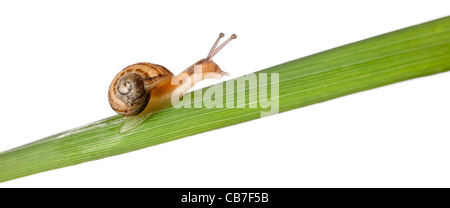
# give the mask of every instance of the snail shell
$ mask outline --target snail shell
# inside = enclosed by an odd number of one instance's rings
[[[109,102],[113,110],[119,114],[125,116],[132,116],[137,115],[145,109],[151,96],[151,90],[159,84],[163,79],[174,76],[169,70],[162,66],[149,63],[138,63],[129,66],[120,71],[113,80],[109,88],[108,96]]]

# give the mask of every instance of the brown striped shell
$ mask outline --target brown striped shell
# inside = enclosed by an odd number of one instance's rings
[[[113,80],[109,88],[108,96],[109,102],[114,111],[123,116],[133,116],[137,115],[144,110],[151,96],[151,90],[158,85],[159,82],[165,78],[174,76],[169,70],[162,66],[149,63],[138,63],[129,66],[120,71]]]

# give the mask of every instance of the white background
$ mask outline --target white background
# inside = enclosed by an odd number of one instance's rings
[[[0,6],[0,47],[1,93],[0,108],[2,112],[0,143],[0,152],[38,139],[114,115],[107,101],[107,90],[112,79],[119,70],[133,63],[145,61],[163,65],[175,73],[179,73],[192,63],[205,57],[219,33],[224,31],[226,38],[234,32],[239,36],[213,59],[232,78],[345,44],[449,15],[450,2],[446,1],[315,1],[308,2],[288,1],[154,1],[76,1],[69,3],[58,1],[1,1]],[[0,187],[450,187],[450,93],[450,73],[442,73],[355,94],[291,111],[124,154],[42,173],[2,183]],[[208,80],[195,89],[217,83],[217,80]]]

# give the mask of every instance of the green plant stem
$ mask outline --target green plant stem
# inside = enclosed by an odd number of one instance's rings
[[[336,48],[292,61],[260,71],[255,73],[279,73],[279,111],[282,112],[357,92],[374,88],[414,78],[438,73],[450,70],[450,16],[396,31]],[[0,154],[0,182],[40,172],[81,163],[144,148],[203,132],[240,123],[261,117],[260,111],[269,111],[259,106],[256,108],[170,108],[154,115],[147,121],[136,129],[125,133],[118,133],[123,117],[119,116],[114,116],[77,128],[60,133],[14,149],[6,151]],[[201,99],[193,98],[191,103],[201,102]],[[246,94],[247,99],[251,100],[253,95]],[[226,93],[225,83],[220,84]],[[234,79],[226,82],[233,83]]]

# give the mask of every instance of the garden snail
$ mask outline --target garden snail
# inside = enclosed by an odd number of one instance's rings
[[[113,110],[119,114],[125,116],[120,132],[124,132],[136,128],[139,124],[146,120],[150,115],[165,109],[172,105],[172,96],[174,92],[178,92],[179,98],[197,83],[206,78],[220,78],[224,75],[228,75],[228,73],[222,71],[218,65],[211,60],[224,46],[237,36],[234,34],[220,46],[216,47],[219,41],[225,35],[221,33],[211,49],[207,57],[198,61],[176,76],[166,68],[157,64],[147,63],[139,63],[128,66],[119,72],[115,77],[109,87],[108,96],[109,102]],[[200,79],[194,76],[201,75]]]

